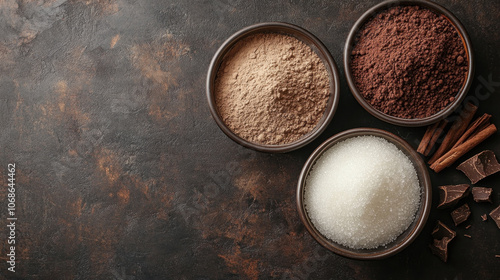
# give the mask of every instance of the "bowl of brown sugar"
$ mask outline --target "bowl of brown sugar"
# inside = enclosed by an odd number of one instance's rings
[[[221,130],[234,141],[246,147],[260,151],[274,153],[288,152],[299,148],[311,142],[325,130],[334,115],[339,100],[339,75],[335,62],[326,47],[314,35],[300,27],[291,24],[278,22],[268,22],[249,26],[235,33],[222,44],[212,59],[207,76],[207,96],[212,116]]]
[[[347,39],[344,51],[344,66],[348,85],[353,95],[361,106],[374,116],[389,123],[404,126],[425,126],[444,119],[457,109],[467,94],[473,80],[474,64],[471,42],[464,27],[453,14],[441,6],[430,1],[394,1],[390,0],[376,5],[363,14],[354,25]]]

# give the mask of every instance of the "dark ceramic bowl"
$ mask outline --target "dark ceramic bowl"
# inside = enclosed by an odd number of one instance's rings
[[[382,259],[393,255],[401,251],[414,241],[424,227],[429,215],[432,202],[432,187],[427,168],[425,164],[417,152],[405,141],[399,137],[393,134],[383,130],[370,128],[357,128],[342,132],[328,139],[315,150],[304,165],[299,178],[297,190],[297,206],[300,217],[306,228],[315,240],[323,246],[336,254],[355,259]],[[307,177],[311,169],[316,161],[324,152],[337,143],[349,138],[370,135],[383,138],[392,143],[404,153],[410,160],[413,164],[416,170],[421,189],[421,201],[414,220],[404,232],[392,242],[384,246],[380,246],[374,249],[353,249],[330,240],[318,231],[310,220],[304,205],[304,192],[307,187],[306,182]]]
[[[447,117],[457,109],[464,99],[472,83],[474,71],[474,61],[471,42],[469,37],[465,29],[458,19],[450,12],[441,6],[432,2],[415,0],[411,1],[389,0],[376,5],[367,11],[356,21],[349,34],[345,45],[344,54],[344,65],[345,73],[349,87],[353,95],[360,105],[371,114],[379,119],[392,124],[403,126],[416,127],[429,125],[439,121]],[[364,25],[368,21],[375,15],[394,6],[419,6],[430,10],[439,15],[446,17],[456,29],[461,38],[467,55],[468,67],[467,77],[461,89],[455,96],[455,100],[442,110],[431,116],[424,118],[406,119],[393,116],[383,113],[375,108],[368,102],[364,98],[358,90],[355,85],[350,66],[351,62],[351,54],[352,50],[355,45],[355,40],[358,32]]]
[[[263,152],[276,153],[283,153],[298,149],[308,144],[321,134],[326,128],[330,122],[336,110],[339,98],[339,91],[340,83],[338,71],[335,63],[331,55],[328,50],[319,39],[309,32],[297,26],[291,24],[278,22],[269,22],[252,25],[242,29],[231,36],[223,43],[214,56],[209,67],[206,85],[207,96],[211,114],[219,127],[225,134],[237,143],[249,148]],[[219,68],[225,56],[238,41],[243,38],[258,33],[277,33],[292,36],[309,46],[319,57],[323,62],[330,78],[330,95],[325,112],[319,122],[313,130],[296,141],[281,145],[266,145],[250,142],[240,137],[228,128],[219,115],[217,110],[214,92],[215,82]]]

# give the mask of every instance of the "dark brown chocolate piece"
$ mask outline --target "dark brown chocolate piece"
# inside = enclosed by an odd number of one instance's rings
[[[474,201],[477,202],[487,202],[492,203],[491,199],[492,189],[493,188],[481,187],[473,187],[472,189],[472,193]]]
[[[451,215],[453,220],[455,224],[455,226],[457,226],[467,220],[471,213],[468,204],[465,204],[451,212]]]
[[[429,245],[430,248],[433,254],[437,255],[440,259],[446,262],[448,257],[448,245],[451,240],[455,238],[456,232],[450,229],[440,221],[438,221],[437,224],[433,230],[432,235],[434,239],[432,244]]]
[[[440,200],[438,205],[437,208],[440,209],[451,207],[457,204],[459,200],[468,195],[470,191],[469,185],[465,184],[462,184],[458,185],[450,185],[440,186],[438,187],[440,195]]]
[[[451,240],[457,236],[457,234],[456,232],[452,230],[440,221],[438,221],[436,225],[432,231],[432,237],[435,239],[444,239],[442,238],[447,237]]]
[[[484,214],[482,215],[481,216],[483,222],[487,221],[487,214]]]
[[[445,237],[449,238],[451,240],[456,237],[456,232],[447,227],[447,226],[440,221],[438,220],[437,224],[436,225],[431,234],[434,239],[442,239]]]
[[[442,261],[447,262],[448,254],[448,243],[452,240],[444,236],[444,238],[439,240],[438,239],[434,239],[432,244],[429,246],[433,254],[437,255]]]
[[[489,213],[489,216],[494,220],[500,230],[500,206],[499,206],[493,210]]]
[[[487,150],[477,154],[465,161],[456,168],[462,171],[471,180],[472,184],[474,184],[486,177],[500,171],[500,166],[493,151]]]

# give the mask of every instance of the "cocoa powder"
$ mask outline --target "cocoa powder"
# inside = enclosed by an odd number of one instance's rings
[[[311,48],[294,37],[275,33],[260,33],[243,38],[238,42],[224,58],[219,69],[215,83],[215,99],[218,112],[224,123],[237,135],[250,142],[269,145],[276,145],[294,142],[313,130],[325,112],[330,92],[329,76],[323,62]]]
[[[376,15],[363,26],[358,33],[351,56],[351,69],[355,85],[364,98],[376,109],[392,116],[411,119],[428,117],[442,110],[452,102],[464,84],[468,69],[468,62],[465,48],[457,31],[448,19],[427,9],[416,6],[401,6],[391,8]]]

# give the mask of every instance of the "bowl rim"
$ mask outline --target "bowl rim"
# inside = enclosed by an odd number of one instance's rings
[[[321,144],[310,156],[302,168],[298,181],[296,197],[296,203],[300,218],[307,230],[318,243],[327,249],[339,255],[353,259],[366,260],[374,260],[383,259],[393,255],[401,251],[411,244],[418,236],[425,226],[429,216],[432,203],[432,185],[426,165],[418,153],[405,140],[387,131],[381,129],[361,127],[347,130],[339,133],[331,137]],[[328,149],[339,142],[350,138],[365,135],[371,135],[381,137],[394,144],[404,153],[409,157],[419,175],[420,186],[422,190],[421,204],[411,225],[402,234],[408,234],[405,238],[389,247],[382,247],[383,250],[371,249],[364,252],[358,252],[364,250],[351,250],[338,244],[322,235],[313,225],[308,216],[304,203],[304,192],[306,179],[316,160]]]
[[[235,142],[245,147],[262,152],[273,153],[283,153],[292,151],[300,148],[308,144],[318,137],[327,127],[331,121],[337,109],[340,96],[340,75],[336,64],[331,54],[326,46],[314,35],[303,28],[293,24],[282,22],[261,22],[245,27],[234,33],[227,39],[223,43],[216,52],[213,57],[209,66],[206,82],[206,94],[209,105],[210,113],[220,129],[231,139]],[[330,96],[324,113],[319,122],[313,130],[296,141],[281,145],[266,145],[250,142],[238,136],[227,127],[219,115],[216,107],[214,86],[218,70],[223,59],[227,52],[241,39],[252,34],[261,33],[267,32],[290,35],[309,46],[318,56],[323,62],[330,77]],[[298,34],[302,37],[308,39],[306,41],[293,35]]]
[[[390,0],[379,3],[367,10],[354,24],[349,33],[344,48],[344,69],[347,82],[352,94],[361,106],[372,115],[381,120],[395,125],[411,127],[415,127],[426,126],[437,122],[447,117],[457,109],[465,98],[473,82],[475,67],[472,43],[466,30],[457,17],[441,5],[425,0]],[[442,110],[428,117],[415,119],[408,119],[397,117],[381,112],[368,103],[356,88],[350,67],[351,57],[351,52],[354,45],[354,41],[360,28],[377,13],[388,8],[397,6],[418,6],[429,9],[439,15],[442,15],[450,21],[457,31],[463,43],[468,59],[468,73],[461,90],[457,93],[454,101]]]

